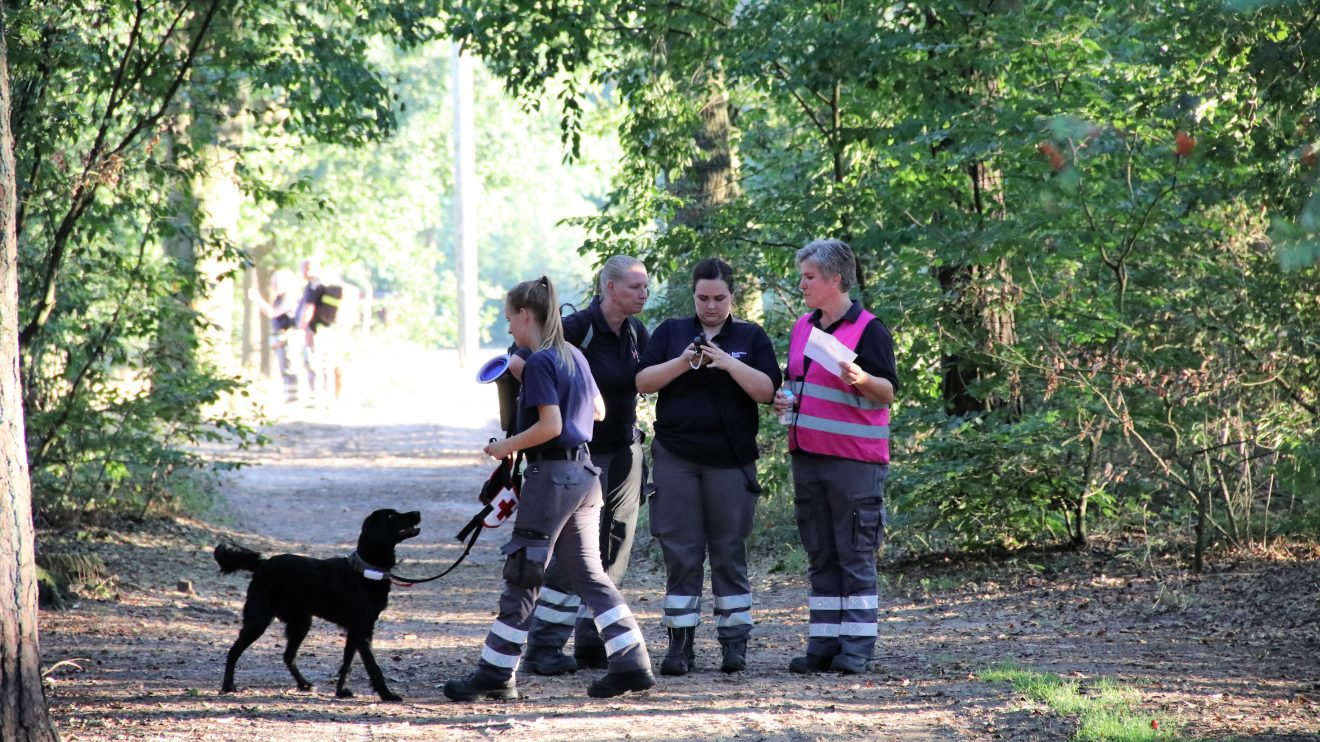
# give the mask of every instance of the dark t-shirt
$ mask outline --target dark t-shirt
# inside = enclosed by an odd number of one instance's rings
[[[524,432],[539,420],[539,405],[555,405],[559,407],[563,425],[560,435],[537,448],[557,448],[570,449],[591,440],[594,414],[594,400],[598,391],[585,358],[576,348],[568,346],[576,366],[572,374],[561,364],[558,353],[552,349],[541,350],[533,353],[527,358],[522,377],[522,386],[518,400],[518,421],[516,433]]]
[[[758,406],[726,371],[705,367],[683,373],[659,391],[656,410],[655,438],[665,449],[688,461],[718,467],[742,466],[755,461],[759,455],[755,440],[759,427]],[[730,318],[713,340],[715,344],[744,363],[766,374],[777,390],[783,380],[771,342],[761,326]],[[664,320],[652,335],[639,365],[638,371],[679,357],[702,329],[696,316]]]
[[[898,380],[892,336],[883,322],[877,317],[866,325],[855,349],[857,356],[856,363],[866,373],[886,379],[892,384],[895,394],[899,391],[900,385]],[[860,300],[853,300],[852,305],[844,316],[827,328],[819,328],[831,334],[845,321],[856,321],[863,310]],[[813,312],[809,320],[812,325],[820,327],[821,309]],[[811,359],[804,357],[805,368],[810,368]]]
[[[315,316],[316,307],[326,292],[325,286],[319,281],[313,280],[305,286],[298,309],[299,314],[305,311],[313,312],[308,327],[313,333],[323,325]]]
[[[564,338],[571,344],[581,349],[605,403],[606,414],[604,419],[595,423],[592,439],[592,451],[613,452],[631,445],[636,421],[637,394],[635,380],[641,355],[646,350],[649,334],[644,325],[634,317],[627,317],[618,334],[613,332],[603,314],[600,297],[596,297],[588,307],[563,318]]]

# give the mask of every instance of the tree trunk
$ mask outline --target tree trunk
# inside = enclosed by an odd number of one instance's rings
[[[19,378],[16,206],[16,181],[10,113],[11,103],[8,73],[4,10],[0,6],[0,244],[4,245],[0,253],[0,741],[19,742],[54,740],[59,739],[48,713],[41,676],[37,623],[37,587],[34,556],[34,534]]]
[[[992,264],[942,265],[936,272],[945,299],[943,316],[948,328],[943,334],[953,339],[943,357],[943,398],[947,413],[956,416],[987,411],[1020,402],[1014,390],[1008,395],[979,395],[970,388],[976,382],[993,380],[1003,371],[993,359],[995,349],[1016,342],[1014,309],[1019,299],[1008,261],[1002,258]],[[979,227],[1006,219],[1002,173],[990,163],[976,161],[966,168],[969,198],[960,193],[954,198],[956,207],[974,216]],[[988,102],[998,97],[998,81],[970,74],[960,82],[973,98]]]
[[[704,90],[703,104],[699,112],[701,127],[693,136],[700,154],[674,186],[674,190],[684,197],[689,205],[676,215],[675,223],[689,226],[700,232],[706,230],[705,222],[710,211],[735,200],[739,194],[736,157],[732,144],[729,100],[722,73],[715,71],[694,82]],[[762,293],[758,284],[748,282],[736,287],[734,315],[758,323],[762,316]],[[675,288],[682,286],[683,291],[675,295],[685,295],[690,284],[690,275],[674,275],[670,283]],[[733,255],[724,255],[732,263],[736,262]],[[734,264],[735,271],[747,267]]]

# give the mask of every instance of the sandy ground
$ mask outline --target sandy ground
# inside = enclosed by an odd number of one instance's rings
[[[769,558],[754,569],[757,624],[746,673],[719,673],[719,653],[709,616],[699,630],[698,671],[681,678],[660,677],[654,690],[607,700],[587,699],[584,688],[601,670],[554,678],[520,677],[521,701],[454,704],[443,698],[439,686],[474,663],[498,601],[501,531],[486,532],[466,563],[441,582],[395,589],[376,632],[376,654],[403,704],[378,702],[357,663],[351,681],[356,699],[333,698],[333,678],[343,647],[336,627],[317,621],[299,657],[302,670],[319,687],[312,693],[297,692],[280,661],[284,638],[277,624],[243,656],[237,671],[238,694],[218,695],[224,656],[237,631],[247,575],[220,576],[209,552],[226,537],[267,553],[291,552],[326,558],[349,553],[364,515],[381,506],[423,512],[422,535],[401,547],[401,572],[433,575],[461,553],[453,535],[476,509],[476,491],[493,465],[479,450],[496,431],[494,388],[477,385],[450,353],[392,349],[360,351],[342,402],[331,409],[280,408],[267,429],[273,444],[245,456],[250,465],[222,479],[216,512],[204,520],[156,519],[120,528],[42,533],[44,547],[96,554],[115,576],[84,588],[70,611],[42,613],[42,640],[51,709],[65,740],[206,739],[246,742],[434,739],[601,740],[1068,739],[1076,724],[1023,699],[1007,685],[984,682],[976,673],[1005,662],[1080,679],[1113,678],[1143,693],[1136,712],[1187,739],[1320,739],[1320,554],[1305,548],[1220,559],[1213,574],[1191,577],[1172,562],[1131,549],[1035,559],[1037,565],[886,566],[876,671],[860,676],[797,676],[785,668],[806,640],[805,582],[800,576],[768,573]],[[625,593],[643,625],[656,663],[666,647],[659,620],[664,578],[651,543],[642,537]]]

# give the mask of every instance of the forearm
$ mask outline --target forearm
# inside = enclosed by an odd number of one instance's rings
[[[635,381],[638,392],[643,394],[657,392],[690,369],[690,365],[686,354],[679,356],[664,363],[648,367],[637,374]]]
[[[560,434],[563,424],[554,424],[550,421],[544,420],[538,420],[532,426],[520,433],[509,438],[504,442],[514,451],[523,450],[539,446],[552,440]]]
[[[866,379],[854,386],[866,399],[874,403],[887,405],[893,402],[895,396],[893,387],[890,381],[885,378],[868,374]]]
[[[729,372],[732,378],[752,400],[759,404],[767,404],[773,400],[775,392],[774,385],[768,375],[757,369],[742,363],[736,363],[730,367]]]

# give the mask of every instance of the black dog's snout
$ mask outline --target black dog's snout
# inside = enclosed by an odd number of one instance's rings
[[[399,530],[398,528],[399,535],[405,538],[410,538],[419,534],[420,530],[419,526],[421,518],[420,511],[411,511],[411,512],[399,514],[401,523]]]

